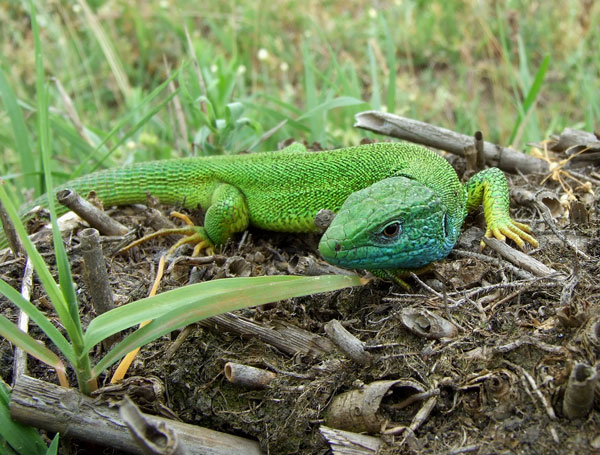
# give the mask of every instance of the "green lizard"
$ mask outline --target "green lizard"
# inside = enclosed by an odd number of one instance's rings
[[[491,168],[478,173],[463,186],[449,163],[441,156],[423,147],[404,143],[377,143],[322,152],[309,152],[301,145],[295,144],[281,151],[232,156],[214,156],[149,162],[97,172],[71,181],[56,189],[71,188],[84,195],[93,190],[106,206],[145,203],[148,193],[166,204],[178,204],[188,208],[202,207],[205,212],[204,226],[179,227],[176,232],[189,236],[176,243],[196,243],[195,252],[225,243],[234,234],[253,226],[266,230],[301,233],[319,231],[314,222],[316,214],[323,208],[338,213],[320,241],[319,250],[326,261],[343,267],[366,269],[378,276],[402,282],[400,278],[448,255],[457,240],[466,214],[483,203],[487,225],[486,236],[509,237],[523,248],[524,241],[537,246],[528,226],[512,220],[509,214],[509,195],[506,179],[500,170]],[[47,204],[46,196],[42,196],[27,207]]]

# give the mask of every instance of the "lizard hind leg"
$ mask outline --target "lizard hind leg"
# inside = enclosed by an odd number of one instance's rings
[[[210,204],[206,212],[204,226],[196,226],[188,217],[175,211],[171,215],[183,220],[187,225],[180,228],[163,229],[146,236],[130,244],[119,252],[123,252],[146,241],[156,237],[173,234],[184,235],[184,237],[174,244],[168,251],[168,256],[172,255],[178,247],[184,244],[194,244],[193,256],[198,255],[204,248],[211,255],[214,251],[214,246],[226,243],[233,234],[245,230],[249,224],[249,214],[244,195],[238,188],[232,185],[223,183],[216,186],[211,195]]]

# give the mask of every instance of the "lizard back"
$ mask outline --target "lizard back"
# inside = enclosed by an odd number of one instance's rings
[[[250,215],[250,224],[268,230],[292,232],[315,232],[314,220],[316,213],[322,209],[337,211],[350,194],[393,175],[403,175],[421,182],[436,191],[461,223],[464,216],[464,197],[463,190],[454,170],[445,159],[424,147],[403,143],[376,143],[322,152],[294,151],[265,152],[242,155],[199,157],[148,162],[101,171],[71,181],[55,189],[72,188],[84,196],[93,189],[106,206],[145,202],[148,193],[166,204],[180,204],[189,208],[200,206],[206,210],[211,203],[211,193],[218,184],[227,183],[236,187],[244,194]],[[30,205],[48,205],[44,195]]]

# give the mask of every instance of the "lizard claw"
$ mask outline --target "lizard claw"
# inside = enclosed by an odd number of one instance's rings
[[[151,239],[158,237],[175,234],[178,235],[184,235],[184,237],[175,243],[167,252],[167,256],[171,256],[177,248],[184,244],[195,244],[192,256],[198,256],[202,250],[206,250],[209,255],[214,254],[214,244],[209,238],[204,228],[200,226],[189,225],[180,228],[162,229],[160,230],[145,236],[131,243],[119,251],[118,253],[122,253]]]
[[[185,237],[180,240],[168,250],[168,254],[169,256],[180,246],[184,244],[195,244],[192,254],[192,257],[198,256],[204,248],[206,251],[207,255],[214,255],[214,245],[210,240],[204,228],[195,225],[193,221],[185,214],[173,210],[169,215],[183,221],[189,228],[189,230]]]
[[[525,246],[525,241],[534,247],[538,247],[538,242],[531,234],[531,229],[528,225],[514,221],[510,218],[496,222],[492,226],[488,225],[486,231],[485,236],[491,238],[492,236],[501,241],[505,241],[507,237],[512,240],[523,250]],[[485,248],[485,244],[482,239],[480,245],[482,250]]]
[[[178,247],[184,244],[195,244],[192,254],[194,257],[199,255],[202,250],[206,250],[207,254],[210,255],[214,254],[214,245],[209,239],[204,228],[197,226],[189,226],[185,237],[176,242],[168,251],[168,256],[174,253]]]

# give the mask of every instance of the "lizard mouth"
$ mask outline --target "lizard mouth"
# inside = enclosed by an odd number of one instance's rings
[[[349,248],[345,248],[341,242],[335,239],[331,239],[324,236],[319,243],[319,250],[326,261],[334,265],[351,269],[377,269],[420,268],[430,263],[440,259],[447,255],[447,251],[434,248],[427,244],[404,251],[399,251],[383,246],[376,245],[356,246]]]

